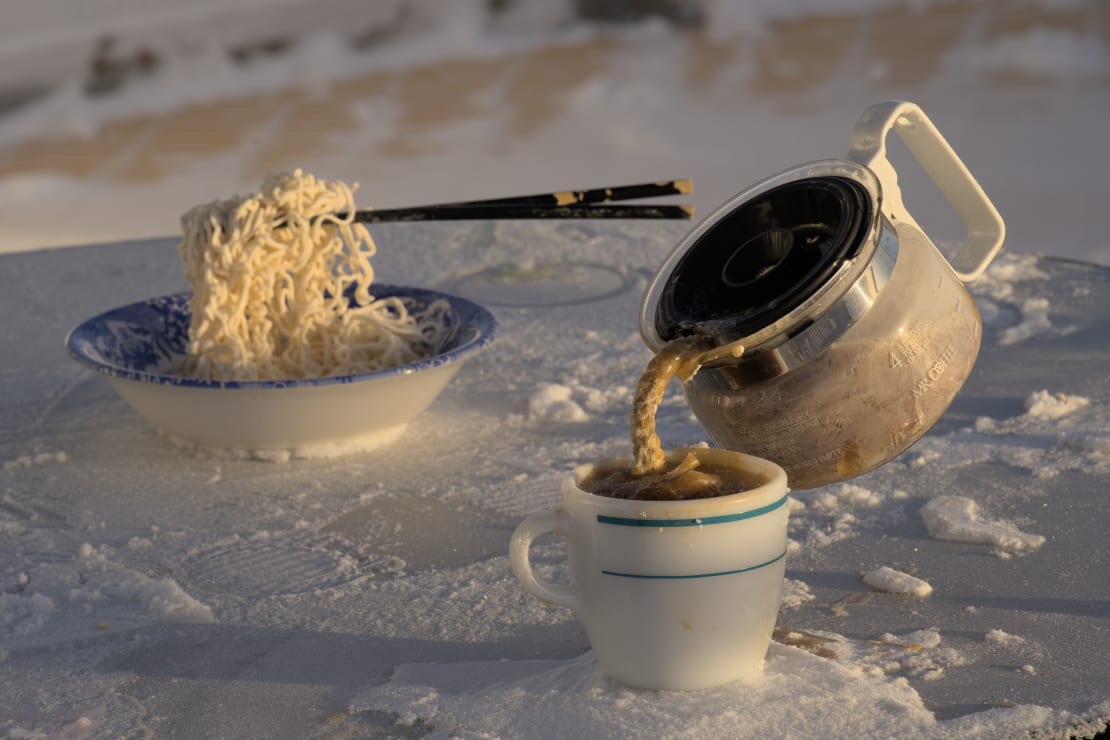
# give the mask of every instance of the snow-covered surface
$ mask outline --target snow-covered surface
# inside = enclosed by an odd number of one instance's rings
[[[234,66],[204,42],[239,43],[253,23],[269,34],[306,22],[302,4],[284,0],[191,3],[85,2],[89,23],[69,24],[72,2],[0,2],[0,85],[10,85],[16,59],[44,59],[39,82],[61,83],[55,94],[0,118],[0,252],[0,294],[0,734],[16,737],[344,737],[348,736],[683,737],[858,736],[1012,738],[1034,731],[1092,733],[1110,718],[1109,578],[1102,558],[1110,467],[1110,273],[1098,267],[1034,256],[1036,252],[1110,263],[1105,185],[1098,164],[1110,98],[1106,53],[1096,28],[1031,23],[992,35],[972,22],[926,78],[908,82],[860,41],[814,86],[753,93],[755,56],[729,54],[710,82],[691,83],[681,61],[705,48],[656,20],[615,28],[584,24],[565,3],[527,2],[492,24],[482,2],[451,3],[450,19],[420,11],[386,43],[357,54],[335,42],[336,27],[311,29],[287,54]],[[851,123],[875,99],[904,96],[922,103],[999,206],[1009,225],[1008,249],[973,289],[985,320],[983,353],[966,387],[934,430],[900,458],[854,481],[790,494],[790,546],[779,626],[761,680],[693,695],[630,691],[598,678],[585,634],[572,614],[531,599],[514,581],[505,555],[510,532],[524,515],[556,506],[560,480],[580,463],[626,451],[631,388],[649,356],[635,328],[640,293],[686,227],[645,223],[487,223],[383,226],[375,230],[380,280],[447,288],[492,305],[505,330],[491,350],[467,365],[433,406],[386,449],[323,460],[258,460],[211,456],[154,434],[103,382],[66,358],[61,341],[72,325],[107,308],[185,288],[172,238],[123,242],[125,238],[172,233],[184,207],[256,184],[245,164],[251,148],[181,160],[160,180],[135,185],[101,170],[81,177],[6,171],[4,153],[42,133],[94,137],[112,122],[138,115],[169,115],[182,105],[469,56],[492,58],[594,37],[618,40],[604,64],[561,96],[559,109],[527,136],[511,138],[496,88],[485,91],[483,113],[425,131],[426,149],[390,159],[375,148],[401,124],[398,90],[358,113],[341,146],[288,164],[363,183],[359,202],[385,206],[692,175],[701,213],[753,181],[808,159],[843,156]],[[88,99],[73,76],[104,27],[129,43],[173,39],[158,77],[138,78],[112,95]],[[760,38],[767,28],[816,10],[817,1],[744,3],[705,0],[710,43]],[[693,445],[706,437],[673,387],[658,417],[665,443]],[[562,546],[541,540],[532,558],[545,577],[565,576]],[[1053,0],[1042,8],[1099,19],[1099,4]],[[834,9],[881,16],[882,0],[837,0]],[[928,581],[927,599],[888,592],[904,578]],[[944,212],[925,198],[915,206],[913,176],[906,177],[907,206],[917,215]],[[330,16],[341,29],[350,3],[335,2]],[[100,242],[111,244],[31,252],[35,247]],[[878,591],[859,576],[878,571]]]
[[[626,451],[631,383],[649,356],[636,333],[636,308],[649,273],[681,233],[681,227],[649,225],[480,223],[379,228],[381,279],[443,286],[478,269],[549,259],[607,264],[627,278],[628,288],[615,296],[560,305],[497,307],[505,334],[489,351],[466,366],[440,399],[388,449],[328,460],[244,461],[183,449],[154,434],[102,381],[65,358],[60,339],[71,325],[108,305],[183,287],[172,240],[11,254],[0,260],[4,307],[36,306],[4,330],[10,357],[0,378],[0,532],[0,700],[2,729],[56,735],[82,728],[96,735],[161,733],[272,736],[461,733],[465,736],[626,736],[649,731],[681,736],[757,737],[778,726],[807,737],[835,727],[838,734],[919,737],[1012,737],[1028,730],[1099,726],[1110,714],[1105,570],[1099,557],[1110,456],[1089,441],[1110,427],[1105,373],[1110,273],[1074,263],[1004,256],[983,287],[1008,294],[989,324],[977,370],[939,426],[903,457],[849,483],[790,494],[791,545],[779,627],[761,680],[696,694],[645,694],[599,679],[583,630],[572,614],[530,598],[514,581],[505,555],[510,531],[524,514],[556,505],[559,481],[581,462]],[[942,539],[927,526],[926,511],[944,498],[975,502],[948,515],[959,527],[1015,527],[1006,537]],[[1006,326],[1020,320],[1016,306],[1036,296],[1049,302],[1051,324],[1075,329],[1001,345]],[[659,413],[661,433],[669,444],[698,443],[705,435],[673,388]],[[1062,416],[1029,413],[1045,387],[1053,398],[1082,396],[1089,402]],[[561,545],[541,541],[532,557],[547,578],[565,576]],[[910,576],[934,589],[925,599],[885,591],[910,591]],[[883,572],[878,592],[860,579],[860,572]],[[1061,376],[1058,363],[1093,370]]]

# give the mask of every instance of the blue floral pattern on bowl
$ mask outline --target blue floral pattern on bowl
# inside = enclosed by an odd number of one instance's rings
[[[304,387],[352,383],[390,376],[410,373],[461,361],[481,350],[493,341],[498,331],[497,320],[485,307],[463,298],[428,289],[375,283],[371,292],[376,298],[398,297],[411,313],[420,313],[436,300],[446,300],[451,309],[444,315],[449,331],[443,350],[439,354],[403,366],[370,372],[308,379],[259,381],[220,381],[196,379],[175,374],[184,359],[191,316],[191,293],[185,292],[150,299],[120,307],[88,319],[70,332],[65,342],[69,353],[78,362],[103,374],[140,382],[188,387],[235,388],[254,389]]]

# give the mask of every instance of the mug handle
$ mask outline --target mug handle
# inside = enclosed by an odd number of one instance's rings
[[[1005,226],[997,210],[952,148],[921,109],[914,103],[902,101],[887,101],[868,108],[858,121],[852,133],[849,158],[866,166],[877,175],[882,186],[884,212],[894,220],[913,221],[903,205],[896,172],[886,156],[886,136],[893,129],[905,143],[918,162],[964,221],[967,229],[967,239],[951,261],[955,274],[966,283],[982,275],[1001,247],[1005,236]]]
[[[572,586],[552,583],[538,578],[532,568],[529,555],[531,544],[540,535],[550,532],[557,532],[565,513],[563,509],[528,516],[515,530],[511,539],[509,555],[513,571],[525,590],[542,600],[578,611],[581,603],[578,590]]]

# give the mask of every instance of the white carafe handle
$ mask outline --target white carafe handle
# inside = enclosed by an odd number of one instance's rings
[[[914,221],[903,205],[896,172],[886,155],[886,136],[893,129],[905,143],[915,158],[964,221],[967,229],[967,239],[950,262],[957,276],[966,283],[982,275],[1001,247],[1005,236],[1005,227],[999,213],[955,152],[921,109],[911,102],[887,101],[873,106],[866,110],[857,123],[852,133],[849,158],[871,169],[879,179],[882,189],[884,213],[894,221]]]

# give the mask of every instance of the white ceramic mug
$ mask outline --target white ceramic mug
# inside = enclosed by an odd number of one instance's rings
[[[759,673],[776,621],[784,575],[787,538],[787,474],[778,466],[766,460],[726,450],[691,448],[667,453],[672,464],[692,451],[703,463],[727,466],[742,476],[748,490],[730,495],[686,501],[642,501],[608,498],[583,491],[577,484],[591,472],[593,465],[580,466],[562,485],[562,509],[530,516],[514,531],[509,552],[513,571],[526,590],[541,599],[573,609],[584,624],[603,674],[625,685],[650,689],[691,690],[712,687]],[[528,554],[533,540],[548,531],[567,538],[572,584],[555,584],[536,577]]]

